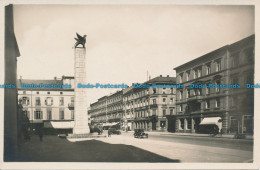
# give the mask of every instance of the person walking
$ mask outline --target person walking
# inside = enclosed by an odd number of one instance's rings
[[[109,129],[108,132],[108,137],[111,137],[111,133]]]
[[[41,126],[39,129],[39,136],[41,143],[43,140],[43,128]]]

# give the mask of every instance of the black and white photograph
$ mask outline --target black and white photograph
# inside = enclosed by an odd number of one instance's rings
[[[181,3],[177,1],[144,1],[136,2],[81,1],[77,2],[61,1],[54,2],[50,1],[12,1],[4,0],[1,5],[2,18],[1,41],[0,101],[1,115],[1,169],[40,169],[44,168],[69,169],[194,169],[230,168],[235,169],[259,169],[257,146],[257,117],[257,94],[260,84],[257,77],[258,73],[256,41],[259,31],[256,2],[245,1],[239,4],[232,1],[193,3]]]

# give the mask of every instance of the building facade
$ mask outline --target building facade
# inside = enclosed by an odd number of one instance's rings
[[[59,131],[67,131],[71,132],[74,125],[74,77],[63,76],[61,79],[54,78],[53,80],[38,80],[18,79],[17,85],[18,91],[18,99],[22,105],[24,114],[26,114],[30,122],[32,130],[38,130],[36,129],[43,126],[46,131],[47,129],[51,130],[55,129]],[[55,85],[60,86],[57,88],[25,88],[25,85],[33,85]],[[70,84],[70,88],[68,88]]]
[[[253,35],[230,45],[225,46],[202,56],[175,68],[177,79],[177,83],[183,84],[184,88],[177,89],[176,113],[176,132],[184,132],[195,133],[202,120],[206,118],[221,117],[220,121],[222,122],[222,129],[224,133],[253,133],[254,99],[254,89],[250,88],[246,88],[246,84],[254,84],[254,36]],[[208,87],[204,88],[202,85],[208,85]],[[225,88],[223,85],[231,85]]]
[[[126,129],[130,130],[137,129],[141,128],[147,130],[155,130],[168,131],[168,117],[175,115],[175,102],[176,88],[152,88],[154,87],[146,88],[135,88],[134,85],[130,87],[117,92],[111,95],[102,97],[96,102],[90,105],[91,108],[89,113],[94,122],[98,123],[105,122],[120,122],[122,129]],[[174,77],[164,77],[160,76],[146,82],[140,85],[148,85],[152,86],[152,84],[161,85],[176,85],[176,81]],[[169,129],[174,129],[175,125],[175,121],[169,124],[173,127]]]

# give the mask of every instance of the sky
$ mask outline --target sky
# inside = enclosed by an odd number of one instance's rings
[[[205,6],[201,5],[194,6],[182,5],[14,5],[14,21],[15,33],[21,55],[18,59],[18,77],[22,76],[25,79],[52,79],[63,75],[70,76],[74,76],[74,51],[73,46],[75,43],[76,32],[82,35],[87,34],[86,50],[87,60],[87,81],[93,84],[97,83],[108,84],[120,84],[124,83],[130,85],[137,82],[141,83],[147,81],[147,70],[152,79],[160,75],[167,76],[175,76],[174,68],[207,53],[225,45],[233,43],[253,34],[254,34],[254,7],[243,5],[232,6],[216,5],[209,5]],[[95,102],[101,97],[122,89],[88,89],[88,104]]]

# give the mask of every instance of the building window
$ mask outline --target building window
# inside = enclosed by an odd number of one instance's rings
[[[51,110],[47,110],[47,120],[52,120],[52,111]]]
[[[173,113],[173,109],[170,109],[170,115],[171,115],[175,114]]]
[[[153,88],[153,94],[156,94],[156,88]]]
[[[181,107],[179,107],[179,111],[182,112],[183,110],[183,109],[182,105],[178,105]]]
[[[193,79],[196,79],[197,77],[197,70],[193,70]]]
[[[161,128],[165,128],[166,126],[166,121],[160,121],[160,126]]]
[[[166,98],[163,98],[163,104],[166,104]]]
[[[221,70],[221,62],[220,61],[216,61],[216,72],[222,71]]]
[[[166,109],[163,109],[163,117],[166,117]]]
[[[45,105],[50,106],[54,105],[53,104],[53,98],[51,97],[47,97],[45,100]]]
[[[207,64],[206,67],[206,75],[209,75],[211,73],[211,69],[210,64]]]
[[[41,106],[41,104],[40,97],[36,97],[36,106]]]
[[[167,93],[166,92],[165,93],[166,89],[167,88],[163,88],[163,94]]]
[[[156,109],[154,109],[153,108],[152,113],[153,116],[157,114],[156,111]]]
[[[190,79],[190,72],[186,72],[186,81],[189,81]]]
[[[179,99],[182,100],[183,92],[184,91],[180,91],[179,94]]]
[[[183,82],[183,78],[181,73],[179,76],[179,83],[182,83]]]
[[[170,104],[173,104],[173,98],[170,98]]]
[[[74,120],[74,110],[71,110],[71,119]]]
[[[216,108],[219,108],[220,106],[220,98],[217,98],[216,101]]]
[[[59,104],[60,106],[64,106],[64,97],[60,97]]]
[[[42,112],[43,111],[38,110],[33,113],[35,114],[34,117],[36,119],[42,119],[42,115],[43,117]]]
[[[29,101],[30,102],[28,97],[22,97],[22,105],[29,105]]]
[[[210,90],[207,86],[206,88],[206,94],[208,95],[210,92]]]
[[[153,104],[156,104],[156,99],[153,99]]]
[[[187,89],[187,98],[191,97],[190,96],[190,89]]]
[[[178,128],[183,129],[184,129],[184,119],[180,119],[180,127]]]
[[[60,113],[60,120],[64,120],[64,110],[61,110]]]
[[[195,95],[200,96],[202,92],[200,91],[203,89],[196,89],[195,91]]]
[[[208,109],[210,108],[210,101],[208,100],[206,101],[205,102],[205,108]]]
[[[169,89],[171,90],[171,94],[173,94],[173,88]]]
[[[216,89],[216,93],[219,93],[220,91],[220,81],[218,81],[220,80],[216,81],[216,87],[217,85]]]
[[[197,70],[197,78],[201,77],[201,68],[200,68],[198,69]]]

